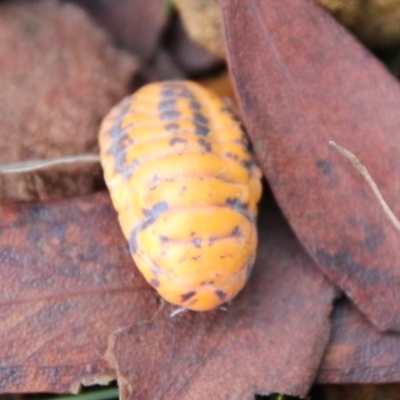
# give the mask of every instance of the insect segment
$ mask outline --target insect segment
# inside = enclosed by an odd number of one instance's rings
[[[257,204],[261,195],[260,171],[248,149],[247,140],[238,122],[219,98],[197,84],[185,80],[148,84],[112,109],[103,121],[99,137],[104,175],[124,234],[128,241],[133,259],[145,278],[165,300],[188,309],[200,311],[210,310],[232,299],[243,287],[254,263],[257,240],[256,224]]]

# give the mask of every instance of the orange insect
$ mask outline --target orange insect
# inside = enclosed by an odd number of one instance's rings
[[[237,121],[219,98],[197,84],[185,80],[148,84],[112,109],[103,121],[99,137],[105,179],[124,234],[129,243],[133,259],[147,281],[169,302],[191,310],[203,311],[212,309],[232,299],[244,286],[254,262],[257,242],[256,222],[257,204],[261,195],[260,171],[248,149],[247,140]]]

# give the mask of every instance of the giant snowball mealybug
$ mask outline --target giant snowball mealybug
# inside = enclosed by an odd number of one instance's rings
[[[99,136],[102,163],[105,179],[124,234],[128,241],[133,259],[147,281],[169,302],[191,310],[203,311],[212,309],[232,299],[243,287],[254,263],[257,241],[256,220],[257,204],[261,195],[261,173],[248,149],[247,140],[237,121],[223,102],[214,94],[195,83],[186,81],[171,81],[146,85],[113,108],[103,121]]]

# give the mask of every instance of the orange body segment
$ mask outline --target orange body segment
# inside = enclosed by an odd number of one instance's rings
[[[247,140],[238,122],[220,99],[207,90],[192,82],[173,81],[147,85],[112,109],[103,121],[99,136],[102,163],[105,179],[124,234],[128,241],[134,261],[146,279],[168,302],[197,311],[210,310],[230,300],[243,288],[254,262],[257,243],[256,220],[257,204],[261,195],[261,174],[248,148]]]

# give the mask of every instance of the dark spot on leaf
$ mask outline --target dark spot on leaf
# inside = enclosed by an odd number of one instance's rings
[[[330,163],[326,160],[318,160],[316,163],[317,167],[326,175],[329,175],[332,171],[332,167]]]
[[[368,225],[364,227],[364,233],[365,237],[364,241],[364,245],[367,251],[371,253],[375,253],[378,248],[385,243],[386,239],[386,237],[383,230],[378,227],[374,227],[370,225]]]

